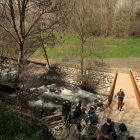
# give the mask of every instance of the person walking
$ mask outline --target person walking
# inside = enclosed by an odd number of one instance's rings
[[[70,102],[67,99],[63,105],[62,107],[62,115],[65,118],[65,124],[67,122],[67,124],[69,123],[70,120],[70,115],[69,112],[70,112],[71,106]],[[67,119],[68,119],[68,122]],[[68,115],[69,115],[69,116]],[[69,118],[68,118],[69,117]],[[67,126],[67,125],[66,126]]]
[[[102,136],[101,135],[101,140],[116,140],[116,133],[114,127],[114,123],[113,121],[112,123],[110,118],[107,118],[107,123],[105,123],[105,124],[101,126],[101,128],[100,132]]]
[[[118,99],[118,109],[121,108],[122,110],[122,106],[125,95],[123,91],[123,89],[119,89],[121,90],[117,93]]]
[[[129,136],[130,136],[129,131],[127,131],[126,125],[123,123],[119,125],[119,132],[117,134],[117,140],[128,140]]]

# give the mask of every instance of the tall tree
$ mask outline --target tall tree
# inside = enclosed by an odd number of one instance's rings
[[[92,7],[89,7],[89,3],[85,0],[71,0],[73,1],[69,1],[68,6],[69,4],[71,8],[68,9],[69,11],[67,15],[69,24],[71,25],[71,27],[78,36],[79,40],[79,48],[76,48],[80,50],[80,56],[81,72],[81,80],[83,77],[83,70],[84,62],[85,52],[87,49],[87,45],[86,47],[85,43],[87,39],[89,34],[88,33],[90,32],[89,27],[90,25],[91,27]]]
[[[0,12],[0,18],[1,22],[0,23],[0,27],[7,35],[11,41],[15,43],[15,46],[12,46],[11,49],[18,49],[18,53],[17,57],[18,61],[17,62],[16,75],[15,82],[15,86],[17,86],[19,79],[23,61],[23,59],[27,59],[24,57],[27,57],[36,50],[39,46],[36,45],[38,40],[35,39],[38,34],[42,32],[46,32],[52,28],[56,28],[58,25],[60,20],[58,20],[58,9],[60,10],[58,5],[60,4],[59,1],[55,0],[51,1],[49,0],[43,1],[45,0],[39,1],[34,1],[30,2],[30,0],[21,0],[13,1],[15,0],[10,0],[7,2],[2,4],[2,9]]]

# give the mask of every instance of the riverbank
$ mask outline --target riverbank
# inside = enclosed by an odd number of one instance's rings
[[[3,140],[12,140],[17,139],[22,140],[24,139],[29,140],[33,139],[34,140],[45,140],[46,138],[46,137],[50,140],[55,140],[55,138],[48,132],[47,127],[42,127],[38,125],[37,124],[37,120],[30,118],[27,119],[27,117],[22,115],[17,115],[17,113],[11,111],[7,108],[6,110],[5,106],[6,107],[1,101],[0,106],[0,127],[1,125],[0,132],[0,139]]]

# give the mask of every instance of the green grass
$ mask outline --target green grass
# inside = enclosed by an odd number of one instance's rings
[[[85,53],[86,57],[91,57],[91,58],[99,56],[103,58],[119,58],[136,57],[140,57],[140,37],[132,37],[116,38],[110,37],[106,38],[98,37],[100,38],[95,37],[97,38],[88,38],[86,42],[85,43],[86,49]],[[46,50],[49,57],[50,58],[57,58],[63,56],[80,56],[80,48],[79,50],[80,42],[78,36],[74,35],[64,35],[61,41],[52,48],[53,47],[47,47]],[[34,53],[34,57],[35,56],[43,57],[43,53],[41,48],[40,48]],[[87,48],[91,47],[91,51]],[[96,54],[98,55],[95,55]]]
[[[6,111],[2,109],[0,109],[0,140],[43,140],[47,138],[43,138],[42,133],[42,129],[37,128],[33,126],[30,126],[25,123],[19,119],[16,118],[13,114],[8,111]],[[48,138],[50,140],[52,139],[50,137],[50,139]]]

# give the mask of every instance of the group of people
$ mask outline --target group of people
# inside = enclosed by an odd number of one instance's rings
[[[91,122],[93,123],[88,126],[87,136],[86,134],[82,139],[85,140],[89,140],[87,139],[92,140],[134,140],[136,139],[132,136],[130,136],[130,134],[126,127],[127,126],[123,123],[120,124],[118,130],[118,131],[117,133],[115,129],[114,128],[114,124],[115,126],[114,122],[112,122],[110,118],[108,118],[106,123],[99,128],[98,124],[98,120],[95,120]]]
[[[81,132],[82,130],[81,120],[85,120],[87,129],[87,133],[79,139],[86,140],[134,140],[136,139],[132,136],[130,136],[129,132],[127,129],[125,124],[123,123],[120,124],[118,129],[118,133],[114,128],[114,122],[112,122],[110,118],[108,118],[106,123],[99,128],[98,123],[98,116],[96,113],[97,107],[95,106],[91,107],[87,115],[85,112],[82,105],[82,101],[79,101],[73,114],[74,114],[74,119],[76,120],[75,122],[77,126],[78,131]],[[70,124],[71,114],[71,105],[69,101],[67,99],[63,105],[62,110],[62,114],[65,119],[66,124],[66,128],[69,128]],[[121,90],[117,93],[118,99],[118,108],[122,109],[122,103],[125,95],[122,89],[119,89]],[[89,123],[90,120],[90,125]]]

